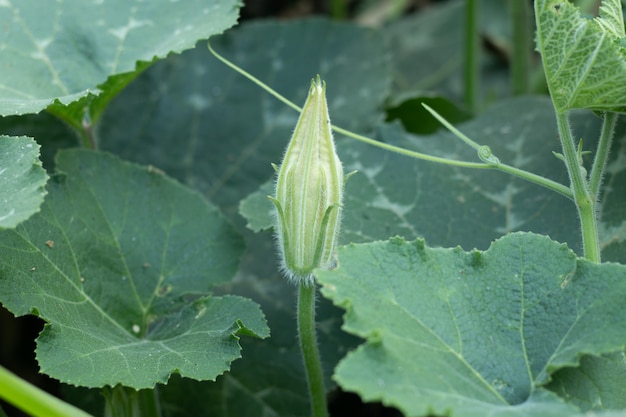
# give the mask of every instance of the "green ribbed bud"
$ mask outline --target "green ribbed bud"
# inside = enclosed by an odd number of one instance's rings
[[[276,207],[276,234],[282,258],[282,267],[288,277],[298,283],[302,281],[310,286],[313,282],[312,271],[316,268],[333,268],[336,264],[336,247],[340,225],[341,207],[344,182],[342,165],[336,153],[330,123],[325,93],[326,85],[318,78],[312,81],[308,96],[285,154],[278,172],[275,197],[270,197]]]

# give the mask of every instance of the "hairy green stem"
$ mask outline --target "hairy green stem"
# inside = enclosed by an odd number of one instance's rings
[[[91,415],[78,408],[68,404],[24,380],[0,366],[0,398],[34,417],[91,417]]]
[[[500,163],[496,164],[490,163],[481,163],[461,161],[438,157],[409,150],[372,139],[333,125],[332,129],[336,132],[368,144],[390,151],[414,158],[458,167],[480,169],[496,169],[519,177],[557,192],[568,198],[573,199],[572,191],[567,187],[551,180],[529,172]],[[246,71],[232,63],[220,55],[208,43],[208,48],[215,57],[225,64],[251,81],[288,106],[301,113],[301,108]],[[422,105],[435,117],[450,130],[469,145],[479,150],[483,147],[468,138],[452,126],[432,109],[426,105]]]
[[[464,54],[464,82],[465,86],[464,101],[468,110],[472,113],[476,113],[478,105],[479,75],[479,36],[477,20],[477,16],[478,0],[466,0],[465,12],[464,41],[465,39]]]
[[[556,111],[557,124],[565,162],[569,175],[575,203],[580,218],[584,252],[584,257],[589,260],[598,263],[601,261],[595,206],[596,201],[589,191],[587,181],[581,169],[577,147],[575,143],[569,123],[568,113],[564,112],[560,113]]]
[[[298,307],[297,317],[300,345],[303,358],[308,385],[311,403],[312,417],[327,417],[328,414],[323,376],[316,336],[315,321],[315,296],[316,288],[314,284],[308,285],[303,281],[299,284]]]
[[[511,12],[511,18],[513,26],[513,37],[511,59],[512,90],[514,95],[529,94],[530,82],[531,27],[531,21],[530,2],[523,0],[509,0]]]
[[[604,115],[602,129],[590,176],[589,185],[589,192],[596,204],[599,198],[600,189],[610,150],[618,114],[614,112],[605,112]]]

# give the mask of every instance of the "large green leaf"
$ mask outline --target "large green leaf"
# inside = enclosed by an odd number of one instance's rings
[[[37,356],[42,372],[70,384],[93,387],[121,384],[136,388],[152,387],[158,382],[165,383],[173,371],[194,379],[213,379],[227,369],[231,361],[239,357],[238,333],[267,337],[268,330],[258,306],[246,299],[234,296],[214,297],[209,292],[212,285],[231,280],[243,249],[241,239],[215,208],[196,193],[186,189],[153,168],[142,168],[99,153],[75,150],[60,153],[57,162],[58,173],[49,184],[49,193],[41,212],[15,229],[0,233],[0,295],[2,304],[16,315],[35,313],[49,323],[38,339]]]
[[[0,19],[3,29],[0,33],[0,60],[4,63],[0,85],[0,115],[37,113],[57,99],[66,104],[97,90],[96,87],[111,75],[135,71],[137,61],[152,61],[155,57],[162,58],[171,52],[179,52],[193,47],[196,41],[222,32],[235,24],[241,3],[235,0],[209,1],[204,0],[131,2],[120,0],[87,1],[79,0],[32,2],[17,0],[0,1]]]
[[[460,249],[432,249],[424,246],[423,241],[407,242],[399,238],[384,242],[354,245],[340,249],[340,266],[332,271],[319,271],[315,273],[323,285],[322,293],[346,310],[344,329],[368,341],[347,356],[336,369],[335,377],[342,387],[357,392],[366,400],[379,400],[399,408],[408,416],[421,416],[434,413],[458,416],[561,416],[574,414],[576,409],[542,388],[556,369],[577,364],[582,353],[598,354],[622,350],[626,344],[626,267],[618,264],[594,264],[579,259],[565,246],[539,235],[516,233],[500,238],[486,251],[464,252]]]
[[[46,193],[44,187],[48,177],[42,167],[39,158],[39,147],[32,138],[24,137],[14,137],[0,136],[0,185],[0,229],[12,228],[38,211]]]
[[[568,1],[548,0],[536,0],[535,9],[537,28],[537,48],[542,55],[543,64],[552,99],[558,112],[562,112],[574,108],[587,108],[597,110],[626,111],[626,57],[624,23],[620,0],[603,0],[598,18],[590,19],[582,17],[578,8]]]

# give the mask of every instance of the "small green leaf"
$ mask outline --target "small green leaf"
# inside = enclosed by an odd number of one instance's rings
[[[555,107],[559,113],[575,108],[582,108],[611,111],[626,111],[626,50],[624,46],[624,25],[620,0],[604,0],[598,17],[589,20],[581,16],[580,10],[569,1],[549,0],[536,0],[535,9],[537,25],[537,48],[541,54],[545,73]]]
[[[3,24],[0,39],[0,61],[5,63],[0,84],[0,115],[37,113],[57,99],[65,105],[97,90],[96,86],[112,75],[135,71],[137,61],[151,62],[155,57],[162,58],[170,53],[192,48],[197,41],[222,32],[236,23],[240,2],[235,0],[215,1],[196,0],[186,1],[153,0],[146,2],[66,0],[62,2],[27,2],[5,1],[0,3],[0,20]]]
[[[0,136],[0,230],[6,228],[13,228],[39,210],[46,193],[44,187],[48,177],[41,165],[39,158],[39,151],[40,147],[32,138]]]
[[[214,206],[153,168],[143,168],[101,153],[74,150],[60,153],[57,162],[58,173],[49,184],[49,193],[40,213],[18,227],[0,234],[0,302],[17,316],[34,312],[49,323],[38,339],[37,356],[42,372],[69,384],[93,387],[121,384],[135,388],[148,388],[167,381],[174,371],[190,378],[202,380],[213,379],[229,368],[229,363],[240,356],[238,334],[267,336],[269,332],[258,306],[249,300],[236,296],[213,297],[209,292],[213,285],[229,281],[236,271],[243,248],[241,239]]]
[[[346,310],[343,329],[366,339],[366,343],[345,358],[336,369],[335,378],[344,389],[357,392],[366,400],[381,400],[386,404],[398,407],[408,416],[449,413],[461,417],[486,416],[569,416],[576,410],[542,388],[555,371],[564,367],[577,365],[581,354],[602,354],[623,349],[626,343],[626,267],[618,264],[595,264],[579,259],[566,247],[543,236],[525,233],[514,233],[497,240],[486,252],[464,252],[460,249],[430,249],[421,241],[409,243],[400,238],[339,248],[340,267],[332,271],[317,271],[315,275],[323,285],[322,293]]]
[[[241,200],[239,207],[239,212],[247,221],[246,227],[255,232],[258,232],[272,228],[275,222],[273,221],[275,214],[275,210],[272,204],[266,197],[272,194],[275,188],[273,179],[261,185],[259,189],[245,198]]]

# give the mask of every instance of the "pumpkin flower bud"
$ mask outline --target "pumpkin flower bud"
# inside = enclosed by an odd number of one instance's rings
[[[281,256],[282,267],[288,278],[298,283],[302,282],[307,285],[313,285],[312,271],[316,268],[333,268],[336,264],[336,248],[340,224],[341,206],[344,182],[342,165],[336,153],[330,123],[325,93],[326,85],[318,78],[312,81],[311,88],[286,151],[280,168],[275,167],[278,172],[275,197],[269,197],[276,207],[276,233]]]

